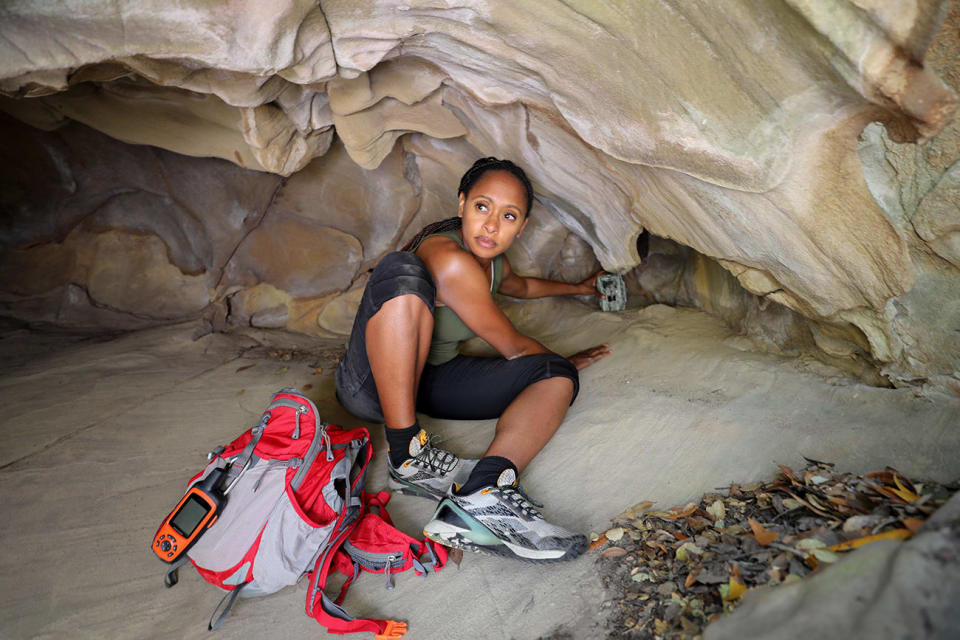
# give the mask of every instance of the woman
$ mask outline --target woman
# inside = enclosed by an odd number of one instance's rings
[[[586,549],[586,538],[546,522],[519,488],[516,478],[556,431],[578,391],[578,371],[610,353],[606,344],[563,358],[517,330],[494,302],[494,292],[522,298],[595,293],[596,274],[578,285],[516,275],[504,254],[528,224],[534,190],[523,171],[510,161],[483,157],[468,170],[460,182],[458,216],[424,228],[402,251],[386,255],[370,276],[357,313],[347,351],[337,370],[337,397],[346,408],[361,419],[385,423],[391,487],[442,501],[424,533],[444,545],[492,552],[540,563],[576,557]],[[494,440],[480,461],[468,461],[435,446],[417,422],[416,410],[441,419],[498,419]],[[499,358],[468,357],[457,353],[460,341],[479,335],[503,356]]]

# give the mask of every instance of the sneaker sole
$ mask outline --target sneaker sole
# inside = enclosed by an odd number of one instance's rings
[[[498,544],[490,545],[479,544],[469,537],[471,531],[439,520],[432,520],[425,527],[423,532],[426,537],[435,542],[445,546],[463,549],[483,554],[489,554],[516,559],[529,563],[545,564],[568,561],[580,556],[586,551],[587,545],[586,538],[572,540],[571,546],[565,550],[536,550],[527,548],[502,540],[498,540]]]
[[[388,480],[387,484],[389,489],[393,490],[405,495],[410,495],[429,499],[435,502],[441,501],[446,496],[439,493],[435,493],[429,489],[423,487],[397,478],[391,473],[388,476]]]

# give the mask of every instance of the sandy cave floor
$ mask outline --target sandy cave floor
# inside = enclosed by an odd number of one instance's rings
[[[0,393],[3,446],[0,450],[0,494],[4,516],[0,524],[0,635],[4,637],[207,638],[206,620],[221,596],[189,569],[174,590],[161,587],[162,565],[147,548],[158,523],[180,496],[187,478],[203,465],[206,452],[254,424],[276,389],[308,385],[326,420],[348,426],[361,424],[336,404],[333,392],[333,366],[342,344],[281,333],[210,334],[193,341],[195,323],[111,336],[83,337],[8,329],[0,336]],[[715,318],[697,311],[659,306],[607,315],[568,300],[529,302],[510,311],[521,328],[562,354],[607,341],[615,353],[581,373],[582,391],[556,436],[521,478],[527,491],[544,503],[547,519],[585,532],[605,530],[611,517],[640,500],[654,500],[665,509],[723,485],[773,477],[776,462],[802,466],[802,455],[832,462],[857,473],[893,465],[911,477],[950,481],[960,477],[960,400],[943,396],[919,396],[912,390],[870,388],[820,363],[759,353]],[[592,555],[561,565],[541,567],[467,553],[462,564],[426,578],[399,574],[395,591],[385,591],[382,576],[365,575],[352,589],[345,605],[353,614],[403,619],[411,623],[408,638],[535,638],[557,632],[575,638],[604,637],[605,597]],[[240,601],[217,638],[312,637],[324,630],[302,613],[307,581],[272,596]],[[480,456],[491,437],[494,421],[441,421],[424,418],[422,422],[445,437],[445,445],[467,457]],[[414,535],[433,513],[430,501],[399,495],[389,505],[397,524]],[[372,429],[378,454],[368,488],[385,488],[382,432]],[[295,358],[279,360],[275,347],[298,348]]]

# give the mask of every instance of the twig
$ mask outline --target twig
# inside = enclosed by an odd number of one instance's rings
[[[791,553],[795,555],[806,561],[807,555],[791,547],[779,543],[771,542],[767,546],[783,551]]]
[[[878,533],[882,528],[890,524],[897,522],[899,518],[893,517],[882,521],[875,527],[872,529],[871,534],[874,535]]]

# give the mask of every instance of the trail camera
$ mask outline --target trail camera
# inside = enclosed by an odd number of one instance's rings
[[[605,274],[598,277],[596,281],[597,290],[604,296],[600,301],[602,311],[621,311],[625,309],[627,297],[627,293],[625,283],[623,277],[618,274]]]

